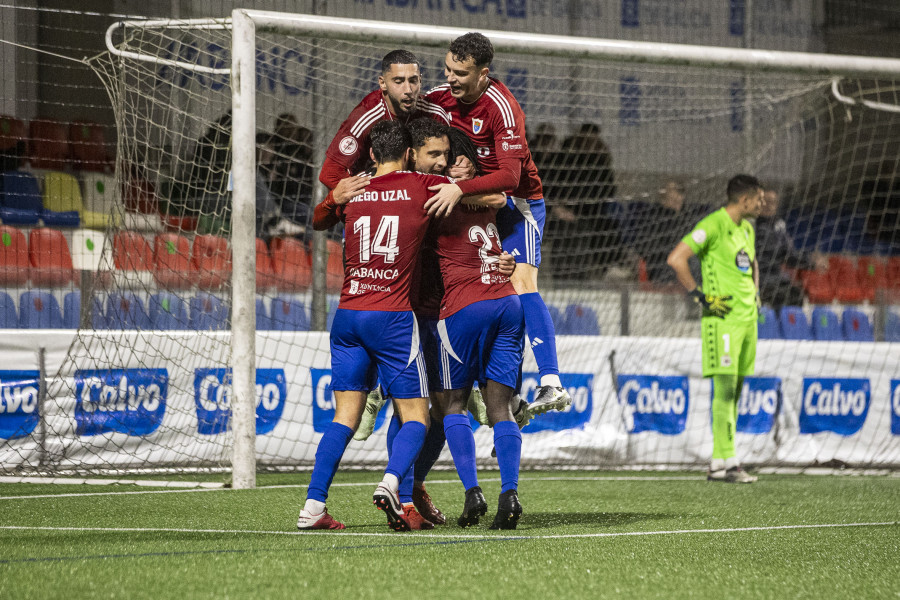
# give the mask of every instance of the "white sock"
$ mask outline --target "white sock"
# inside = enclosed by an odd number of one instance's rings
[[[543,386],[562,387],[560,379],[558,374],[548,374],[541,377],[540,385]]]
[[[311,499],[307,499],[303,510],[312,515],[319,515],[324,511],[326,507],[325,503],[317,500]]]
[[[725,469],[729,469],[737,467],[741,466],[740,465],[739,461],[735,457],[731,457],[726,459],[725,460]]]
[[[711,460],[710,469],[712,471],[718,471],[722,470],[726,468],[726,463],[725,459],[717,459],[715,458]]]
[[[386,473],[383,478],[382,483],[392,492],[396,494],[398,491],[399,486],[399,482],[398,477],[390,473]]]

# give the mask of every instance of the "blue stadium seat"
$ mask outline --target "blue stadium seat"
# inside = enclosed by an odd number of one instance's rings
[[[770,307],[764,306],[760,313],[758,323],[758,339],[779,339],[782,337],[778,320],[775,311]]]
[[[288,297],[278,296],[272,302],[271,322],[273,330],[290,331],[309,331],[310,325],[306,310],[302,301]]]
[[[263,298],[257,297],[256,300],[256,331],[265,330],[272,330],[272,324],[271,319],[266,308],[265,302]]]
[[[63,319],[58,301],[51,292],[40,290],[30,290],[23,293],[20,298],[19,311],[19,329],[63,329]]]
[[[329,332],[331,329],[335,314],[339,304],[339,297],[331,297],[328,301],[326,324],[326,328]]]
[[[0,174],[0,219],[4,223],[10,225],[38,225],[43,208],[41,200],[41,195],[38,182],[34,175],[23,171],[7,171]]]
[[[151,328],[149,317],[145,310],[143,301],[134,292],[114,292],[107,297],[105,315],[107,329],[119,329],[128,330],[137,329],[146,330]]]
[[[558,334],[560,329],[564,324],[564,319],[561,310],[557,306],[553,305],[547,304],[547,308],[550,314],[555,329]]]
[[[874,341],[874,332],[870,321],[867,315],[858,309],[848,308],[843,311],[842,318],[843,335],[845,339],[849,341],[870,342]]]
[[[890,342],[900,342],[900,316],[889,309],[886,313],[884,336],[885,341]]]
[[[556,332],[562,335],[600,335],[600,327],[596,313],[592,307],[579,304],[570,304],[565,308],[563,326]]]
[[[814,338],[818,341],[843,341],[844,337],[841,331],[840,322],[837,316],[831,309],[824,307],[815,307],[812,313],[812,327]]]
[[[16,329],[19,327],[16,303],[8,293],[4,292],[0,292],[0,329]]]
[[[779,319],[782,333],[785,339],[796,340],[812,340],[813,338],[809,323],[805,314],[801,308],[797,306],[786,306],[781,309]]]
[[[80,291],[73,291],[65,294],[63,298],[63,328],[70,329],[78,329],[80,324],[80,317],[81,295]]]
[[[228,317],[228,307],[217,296],[207,293],[198,293],[196,296],[190,299],[190,325],[192,329],[199,330],[222,330],[229,328]]]
[[[149,300],[149,319],[152,328],[162,330],[178,330],[189,329],[189,321],[184,301],[181,297],[169,292],[161,292],[152,295]]]

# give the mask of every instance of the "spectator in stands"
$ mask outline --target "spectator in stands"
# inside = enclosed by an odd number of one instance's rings
[[[256,237],[265,237],[273,235],[299,235],[305,232],[304,228],[289,222],[284,223],[277,200],[271,190],[272,182],[274,178],[274,137],[271,133],[261,132],[256,135],[257,153],[256,208]],[[294,227],[293,231],[284,231],[289,227]]]
[[[274,149],[272,191],[279,200],[282,216],[294,223],[305,227],[311,223],[313,183],[313,135],[311,130],[298,124],[297,117],[290,113],[281,113],[276,120],[273,141]]]
[[[756,238],[757,260],[759,265],[760,295],[762,302],[777,310],[786,305],[802,306],[805,296],[803,288],[794,281],[794,276],[785,269],[815,270],[827,269],[827,261],[822,255],[796,249],[787,231],[784,219],[779,216],[780,199],[777,191],[768,188],[764,194],[763,206],[756,222]]]
[[[190,201],[191,206],[185,206],[190,210],[198,209],[204,214],[217,216],[227,219],[227,214],[230,209],[230,202],[228,196],[228,178],[231,167],[231,155],[230,151],[232,124],[232,115],[230,109],[210,125],[207,131],[198,141],[187,180],[191,189],[183,191],[183,196]],[[199,197],[199,206],[194,204]]]
[[[545,191],[545,197],[553,199],[549,225],[552,232],[548,237],[565,243],[556,254],[553,271],[555,276],[561,279],[590,279],[602,277],[610,265],[623,263],[624,251],[618,227],[604,210],[604,204],[616,191],[610,150],[600,136],[600,128],[598,124],[588,123],[582,125],[578,132],[563,141],[560,152],[554,153],[553,168],[539,167],[550,191]]]
[[[649,282],[660,285],[668,285],[677,283],[672,270],[667,265],[668,251],[679,242],[684,232],[693,229],[694,219],[684,209],[686,196],[684,183],[676,179],[669,179],[658,192],[658,202],[650,206],[641,217],[638,225],[639,235],[636,241],[636,251],[645,261]],[[693,274],[699,280],[699,264],[694,260],[689,262]]]

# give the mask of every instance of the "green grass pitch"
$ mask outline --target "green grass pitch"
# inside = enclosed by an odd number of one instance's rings
[[[343,532],[297,533],[295,526],[309,474],[260,474],[257,490],[168,490],[122,485],[113,486],[0,484],[0,598],[380,598],[716,598],[900,598],[900,476],[762,476],[757,484],[740,486],[706,482],[702,473],[523,472],[519,490],[525,513],[516,531],[488,531],[500,488],[494,471],[482,474],[482,486],[492,508],[479,526],[464,530],[451,524],[428,532],[392,533],[383,515],[372,506],[371,494],[381,474],[370,472],[339,472],[329,500],[329,512],[349,526]],[[462,506],[463,490],[454,472],[434,472],[427,489],[453,523]]]

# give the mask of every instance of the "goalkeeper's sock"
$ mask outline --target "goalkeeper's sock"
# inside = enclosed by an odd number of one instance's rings
[[[415,482],[423,483],[428,474],[438,459],[444,447],[446,440],[444,429],[444,425],[441,420],[433,419],[426,435],[423,447],[414,465],[414,476]]]
[[[307,498],[324,503],[327,498],[329,489],[334,477],[343,454],[353,434],[353,430],[343,424],[332,422],[325,431],[317,447],[314,467],[308,489]]]
[[[541,378],[548,375],[559,375],[555,335],[555,330],[548,308],[538,292],[523,294],[519,296],[525,318],[526,330],[538,368]]]
[[[422,447],[424,441],[426,430],[425,424],[417,421],[408,421],[402,425],[392,444],[392,453],[385,471],[386,475],[394,475],[398,480],[402,479],[409,473],[410,481],[409,497],[411,502],[412,484],[412,466]]]
[[[476,455],[474,438],[468,415],[451,414],[444,417],[444,428],[448,446],[451,452],[459,477],[466,491],[478,485],[477,469],[475,459]]]
[[[388,429],[386,433],[387,449],[389,461],[393,453],[393,447],[394,441],[401,427],[401,423],[398,416],[394,415],[390,421]],[[402,502],[411,501],[413,484],[413,473],[411,469],[401,480],[399,484],[398,496]]]
[[[514,421],[502,421],[495,424],[493,428],[494,436],[494,442],[501,478],[501,493],[517,489],[521,454],[522,436],[518,426]]]
[[[735,457],[735,446],[737,402],[737,386],[738,378],[734,375],[713,375],[712,419],[713,449],[712,459],[724,459]]]

